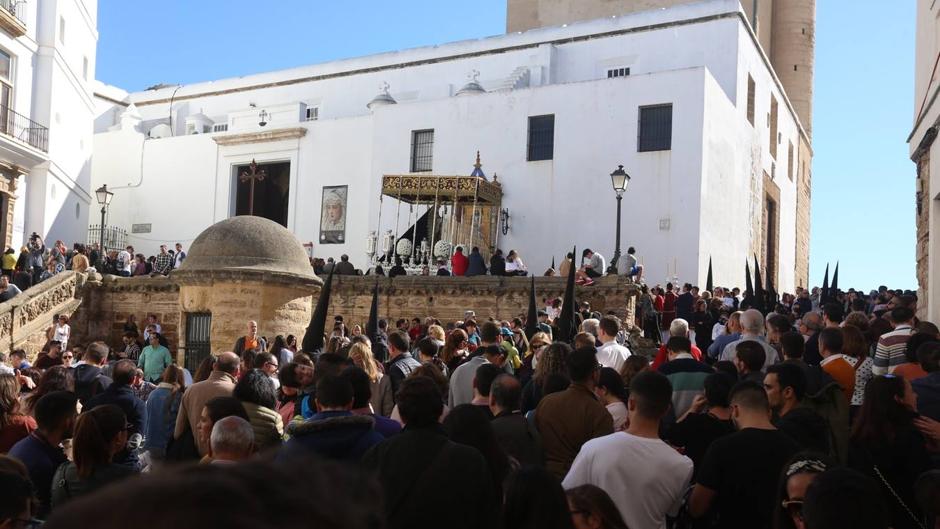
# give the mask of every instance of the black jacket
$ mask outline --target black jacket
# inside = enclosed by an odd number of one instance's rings
[[[499,499],[495,493],[486,460],[475,448],[449,441],[439,425],[423,428],[406,427],[400,434],[384,441],[367,452],[362,460],[363,468],[375,473],[384,492],[387,525],[388,529],[421,529],[426,528],[475,529],[496,527]]]
[[[528,421],[521,412],[503,412],[492,419],[491,425],[499,445],[522,466],[544,466],[544,459],[540,436],[532,422]]]
[[[73,369],[74,381],[76,395],[83,406],[87,406],[88,400],[101,393],[111,385],[112,380],[103,374],[100,367],[87,364],[81,364]]]
[[[298,453],[313,453],[330,459],[344,461],[358,461],[368,449],[384,440],[383,436],[374,429],[375,419],[367,415],[354,415],[349,412],[328,411],[318,413],[303,422],[288,424],[287,433],[291,436],[280,452],[279,458]]]
[[[503,257],[494,254],[490,260],[490,274],[494,276],[504,276],[506,273],[505,265],[506,266],[505,260]]]
[[[136,396],[130,386],[123,384],[115,384],[111,383],[107,389],[87,401],[84,410],[90,410],[97,406],[108,404],[117,406],[125,413],[127,423],[132,427],[128,432],[129,443],[135,434],[144,435],[146,420],[146,407],[143,401]],[[126,449],[114,457],[113,462],[120,465],[136,467],[139,460],[135,450]],[[138,445],[142,443],[138,439]]]
[[[829,454],[829,433],[827,421],[812,409],[804,407],[796,407],[784,416],[776,419],[773,423],[778,429],[786,434],[799,444],[802,450],[817,452],[823,454]]]
[[[334,274],[338,275],[356,275],[356,270],[354,266],[350,262],[346,261],[341,261],[335,264]]]
[[[397,395],[398,390],[402,383],[411,373],[414,369],[420,366],[419,362],[413,358],[411,354],[406,352],[397,357],[389,362],[386,372],[391,380],[393,395]]]
[[[469,256],[468,268],[467,269],[466,276],[471,276],[486,275],[487,269],[483,257],[478,251],[474,252],[472,251]]]

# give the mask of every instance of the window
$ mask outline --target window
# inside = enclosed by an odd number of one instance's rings
[[[553,156],[554,134],[554,115],[544,115],[542,116],[530,116],[529,121],[527,159],[529,161],[552,160]]]
[[[769,123],[770,131],[769,135],[771,155],[775,160],[777,156],[778,136],[778,104],[775,97],[771,96],[771,106]]]
[[[792,182],[793,180],[794,154],[794,146],[791,140],[788,149],[788,160],[787,171],[788,177]]]
[[[318,120],[319,111],[319,107],[314,106],[312,107],[307,107],[305,113],[305,121],[313,121]]]
[[[213,127],[213,132],[224,132],[228,131],[228,124],[226,123],[222,123],[218,124],[214,124]]]
[[[89,71],[89,62],[88,57],[83,57],[83,76],[84,80],[88,81]]]
[[[747,119],[752,126],[754,125],[755,111],[755,97],[756,87],[754,79],[748,74],[747,95]]]
[[[64,17],[60,16],[59,25],[59,39],[61,44],[65,45],[65,37],[66,23]]]
[[[630,67],[621,67],[619,68],[607,69],[607,78],[624,77],[630,75]]]
[[[640,107],[639,112],[638,152],[645,152],[667,150],[671,150],[672,116],[672,104]]]
[[[417,130],[412,132],[411,167],[411,172],[430,172],[432,169],[433,155],[434,129],[428,130]]]

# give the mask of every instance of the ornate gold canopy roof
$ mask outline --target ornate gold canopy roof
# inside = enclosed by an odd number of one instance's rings
[[[492,182],[482,177],[472,176],[448,176],[417,174],[406,174],[402,175],[384,175],[382,182],[382,194],[411,204],[455,203],[500,206],[502,195],[501,185],[497,182]]]

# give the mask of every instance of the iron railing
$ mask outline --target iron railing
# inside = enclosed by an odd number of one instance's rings
[[[44,152],[48,152],[48,128],[35,122],[4,105],[0,105],[0,133],[24,142]]]
[[[104,231],[104,244],[105,252],[114,251],[119,251],[125,249],[127,245],[127,239],[128,231],[122,228],[113,226],[105,226]],[[89,249],[93,244],[101,243],[101,225],[93,224],[88,227],[87,242]]]
[[[0,0],[0,7],[15,17],[16,19],[25,24],[25,21],[23,17],[22,10],[20,6],[25,3],[21,0]]]

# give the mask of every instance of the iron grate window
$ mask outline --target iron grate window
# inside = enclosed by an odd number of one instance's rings
[[[529,116],[529,123],[527,161],[553,160],[554,132],[554,115],[544,115],[542,116]]]
[[[412,132],[411,167],[411,172],[432,172],[434,133],[434,129],[429,130],[417,130]]]
[[[754,125],[755,113],[755,103],[756,85],[754,79],[748,74],[747,89],[747,119],[752,126]]]
[[[211,354],[211,342],[210,338],[211,324],[211,313],[186,313],[186,320],[185,361],[185,366],[190,372],[195,373],[201,362]]]
[[[667,150],[671,150],[672,118],[672,104],[640,107],[639,120],[638,151],[645,152]]]

